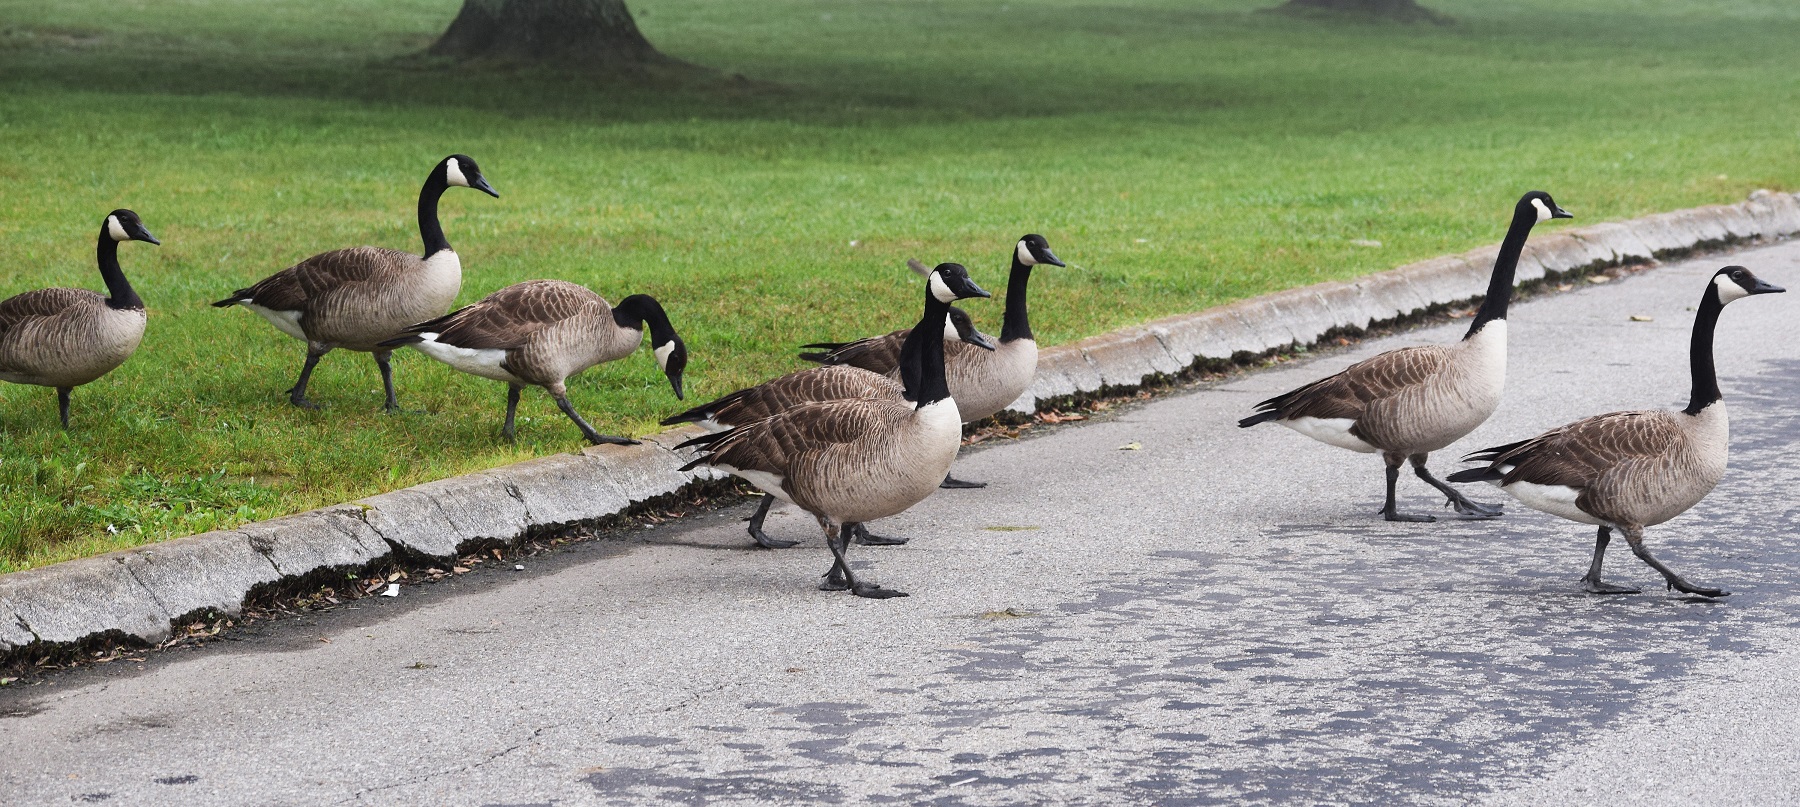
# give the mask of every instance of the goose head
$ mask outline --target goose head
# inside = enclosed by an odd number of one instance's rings
[[[1548,193],[1541,191],[1531,191],[1522,196],[1516,207],[1515,218],[1523,217],[1530,221],[1541,222],[1553,219],[1566,219],[1573,218],[1572,214],[1558,206]]]
[[[941,263],[932,270],[928,282],[929,293],[940,303],[948,304],[960,299],[977,297],[986,298],[991,297],[990,293],[982,289],[971,280],[965,266],[955,263]]]
[[[1036,234],[1027,234],[1020,239],[1015,250],[1015,261],[1018,265],[1029,267],[1041,264],[1047,264],[1059,267],[1065,266],[1064,262],[1054,255],[1043,236]]]
[[[991,351],[995,350],[996,346],[992,339],[977,330],[967,312],[956,306],[951,305],[944,335],[946,340],[959,340],[974,346]]]
[[[107,215],[104,225],[107,234],[115,243],[131,240],[142,241],[157,245],[162,243],[147,231],[138,215],[130,209],[117,209]]]
[[[688,357],[684,342],[671,330],[663,341],[656,341],[653,335],[653,352],[657,359],[659,366],[668,379],[678,400],[684,400],[682,381],[683,372],[688,361]]]
[[[1727,266],[1717,271],[1713,277],[1711,293],[1716,296],[1721,306],[1741,298],[1753,295],[1785,292],[1784,288],[1768,283],[1758,278],[1746,268],[1741,266]]]
[[[485,179],[475,161],[465,155],[455,154],[444,159],[440,164],[438,170],[447,185],[474,188],[497,198],[500,196]]]

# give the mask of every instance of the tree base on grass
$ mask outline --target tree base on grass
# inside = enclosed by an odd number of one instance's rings
[[[545,66],[630,76],[703,73],[711,71],[662,54],[642,35],[623,0],[465,0],[461,10],[437,42],[428,49],[425,55],[478,64]]]
[[[1352,16],[1366,19],[1411,22],[1427,22],[1437,24],[1448,24],[1452,22],[1450,18],[1419,5],[1413,0],[1289,0],[1269,11],[1300,16],[1328,16],[1337,17]]]

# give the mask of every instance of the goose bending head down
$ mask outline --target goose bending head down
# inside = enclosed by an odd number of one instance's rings
[[[1550,219],[1573,218],[1546,193],[1534,190],[1520,197],[1491,274],[1488,291],[1467,333],[1458,344],[1410,347],[1386,352],[1357,363],[1339,373],[1256,404],[1256,414],[1238,421],[1241,428],[1272,421],[1324,443],[1358,452],[1382,454],[1386,467],[1386,497],[1381,513],[1388,521],[1434,521],[1434,516],[1397,513],[1396,486],[1401,465],[1410,461],[1416,476],[1442,493],[1459,514],[1482,518],[1501,515],[1500,507],[1474,502],[1434,476],[1425,468],[1429,453],[1444,448],[1472,431],[1490,416],[1500,401],[1506,373],[1506,318],[1518,261],[1533,225]]]
[[[894,515],[923,500],[937,488],[960,446],[961,418],[945,381],[944,326],[950,302],[959,299],[988,296],[959,264],[946,263],[934,268],[928,281],[923,314],[902,349],[900,362],[901,394],[812,401],[788,407],[763,418],[687,441],[683,446],[702,446],[704,453],[683,470],[707,464],[744,479],[761,490],[812,513],[823,528],[834,559],[823,588],[875,599],[905,595],[857,578],[847,563],[845,526]]]
[[[643,340],[647,324],[651,349],[678,399],[682,398],[682,376],[689,355],[661,305],[647,294],[630,295],[615,307],[586,287],[559,280],[534,280],[506,287],[471,305],[431,320],[410,326],[402,335],[379,343],[384,347],[410,346],[463,372],[506,383],[508,392],[503,434],[509,441],[515,438],[515,414],[524,385],[540,386],[552,396],[561,410],[592,444],[636,444],[629,438],[600,434],[579,415],[567,399],[565,380],[591,367],[629,356]]]
[[[997,345],[966,337],[946,344],[947,374],[950,388],[966,423],[988,419],[1020,397],[1035,378],[1038,351],[1030,321],[1027,295],[1032,268],[1044,265],[1065,266],[1040,234],[1028,234],[1021,237],[1010,249],[1010,267],[1001,335]],[[823,354],[802,354],[803,358],[827,364],[850,365],[898,378],[897,344],[905,338],[906,330],[892,334],[846,343],[821,343],[805,347],[827,349]],[[942,486],[949,488],[985,488],[986,483],[960,480],[947,475]],[[914,261],[908,264],[920,272],[924,266]]]
[[[1713,338],[1719,314],[1728,303],[1748,296],[1782,292],[1782,288],[1766,283],[1742,266],[1727,266],[1713,275],[1704,291],[1693,326],[1690,349],[1691,394],[1688,406],[1680,411],[1656,410],[1616,412],[1576,421],[1530,439],[1476,451],[1464,459],[1485,462],[1486,466],[1449,475],[1450,482],[1488,482],[1532,508],[1598,528],[1595,546],[1583,586],[1588,593],[1638,593],[1638,589],[1605,583],[1601,579],[1602,561],[1613,530],[1623,534],[1634,554],[1664,577],[1668,587],[1689,594],[1711,597],[1725,596],[1730,592],[1690,583],[1651,555],[1643,541],[1644,528],[1667,522],[1703,499],[1717,483],[1727,467],[1729,427],[1714,365]]]
[[[109,293],[104,296],[87,289],[51,288],[28,291],[0,302],[0,381],[57,388],[59,419],[65,430],[69,425],[69,407],[72,388],[92,382],[121,365],[139,347],[147,320],[144,304],[126,277],[118,261],[118,244],[127,241],[162,243],[147,231],[138,215],[129,209],[116,209],[101,222],[96,251],[98,268]]]
[[[305,362],[296,384],[287,391],[291,404],[308,409],[318,408],[305,397],[310,376],[322,356],[336,348],[372,353],[383,382],[387,412],[399,410],[389,362],[393,348],[380,344],[409,326],[444,314],[456,300],[462,279],[461,261],[445,237],[438,218],[438,200],[449,187],[468,187],[499,197],[472,158],[456,153],[439,161],[428,175],[418,197],[417,218],[424,249],[422,255],[375,247],[357,247],[320,253],[212,304],[218,307],[240,305],[263,317],[281,332],[308,344]]]

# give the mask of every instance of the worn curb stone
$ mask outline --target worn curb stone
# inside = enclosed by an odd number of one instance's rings
[[[674,445],[702,432],[693,426],[652,435],[636,446],[598,446],[368,497],[358,502],[0,576],[0,658],[26,647],[75,643],[95,636],[121,634],[156,643],[170,636],[173,621],[203,609],[234,614],[255,587],[334,569],[359,568],[395,553],[446,560],[468,545],[520,539],[531,531],[605,517],[719,474],[708,467],[685,473]],[[1141,384],[1145,379],[1180,372],[1196,363],[1308,344],[1334,329],[1367,327],[1483,294],[1498,246],[1489,246],[1408,265],[1349,282],[1327,282],[1131,327],[1041,351],[1036,381],[1009,409],[1033,413],[1041,401]],[[1790,194],[1757,190],[1745,203],[1691,209],[1547,234],[1529,241],[1519,265],[1518,282],[1531,282],[1550,274],[1635,262],[1756,237],[1780,237],[1800,232],[1800,200]]]

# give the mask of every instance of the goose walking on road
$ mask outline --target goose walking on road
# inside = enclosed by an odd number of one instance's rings
[[[927,283],[924,314],[901,350],[901,396],[871,395],[801,403],[758,420],[689,440],[684,446],[701,446],[705,454],[683,468],[710,465],[744,479],[760,489],[814,514],[823,529],[834,560],[822,590],[849,590],[857,596],[875,598],[906,596],[901,592],[856,579],[846,560],[846,526],[898,514],[932,494],[942,480],[959,449],[962,421],[945,379],[943,328],[951,301],[988,294],[973,283],[960,264],[944,263],[934,269]]]
[[[624,298],[616,308],[584,286],[557,280],[534,280],[506,287],[473,304],[436,319],[410,326],[402,335],[378,343],[382,348],[408,345],[463,372],[509,384],[503,434],[509,441],[515,438],[515,416],[523,385],[540,386],[550,393],[560,409],[592,444],[637,444],[635,439],[599,434],[568,402],[565,380],[591,367],[630,355],[642,341],[647,324],[652,349],[678,400],[682,398],[682,376],[688,353],[659,302],[641,293]]]
[[[1582,588],[1591,593],[1638,593],[1638,589],[1605,583],[1600,579],[1604,555],[1613,531],[1623,534],[1635,556],[1664,576],[1669,588],[1706,597],[1728,596],[1725,590],[1692,584],[1651,555],[1643,541],[1643,529],[1666,522],[1698,503],[1712,490],[1727,468],[1729,432],[1727,412],[1717,383],[1712,342],[1719,314],[1728,303],[1747,296],[1783,292],[1740,266],[1728,266],[1716,272],[1705,290],[1693,326],[1690,351],[1691,392],[1688,406],[1681,411],[1653,410],[1614,412],[1577,421],[1527,440],[1480,450],[1466,458],[1487,463],[1487,467],[1456,472],[1447,478],[1452,482],[1490,482],[1533,509],[1598,527],[1595,548]]]
[[[134,240],[160,245],[132,210],[118,208],[107,215],[101,224],[97,247],[98,268],[109,293],[105,297],[88,289],[52,288],[33,290],[0,301],[0,381],[57,388],[59,418],[64,429],[68,429],[70,398],[73,388],[94,381],[121,365],[139,346],[148,320],[144,304],[122,271],[117,256],[119,242]]]
[[[1473,502],[1434,476],[1425,468],[1429,453],[1444,448],[1471,432],[1490,416],[1500,401],[1506,373],[1506,320],[1517,264],[1532,226],[1552,218],[1572,218],[1546,192],[1531,191],[1520,198],[1495,263],[1486,296],[1462,342],[1452,345],[1431,345],[1397,349],[1361,361],[1341,372],[1256,404],[1257,413],[1238,422],[1241,428],[1272,421],[1327,444],[1364,453],[1381,453],[1386,464],[1386,497],[1381,513],[1387,521],[1435,521],[1434,516],[1399,513],[1396,508],[1396,487],[1400,466],[1410,460],[1416,476],[1444,494],[1459,514],[1481,517],[1500,516],[1500,507]]]
[[[978,351],[969,347],[987,347],[970,339],[945,345],[948,384],[966,423],[991,417],[1021,396],[1035,377],[1038,349],[1030,324],[1027,293],[1032,268],[1039,265],[1065,266],[1040,234],[1026,234],[1014,245],[999,345]],[[824,354],[801,354],[803,358],[831,365],[847,365],[898,378],[898,358],[890,346],[905,338],[906,331],[844,343],[816,343],[805,347],[826,350]],[[982,488],[987,483],[963,481],[947,475],[942,485],[947,488]]]
[[[240,305],[262,316],[280,331],[307,344],[306,360],[296,384],[288,390],[289,402],[300,408],[317,409],[305,396],[311,373],[324,354],[336,348],[372,353],[384,384],[386,411],[398,411],[390,363],[392,348],[380,344],[409,326],[441,315],[454,303],[462,281],[461,261],[445,238],[437,213],[440,196],[450,187],[468,187],[498,197],[473,160],[458,153],[439,162],[427,178],[418,197],[418,224],[424,246],[424,256],[384,248],[358,247],[320,253],[212,304],[217,307]]]

